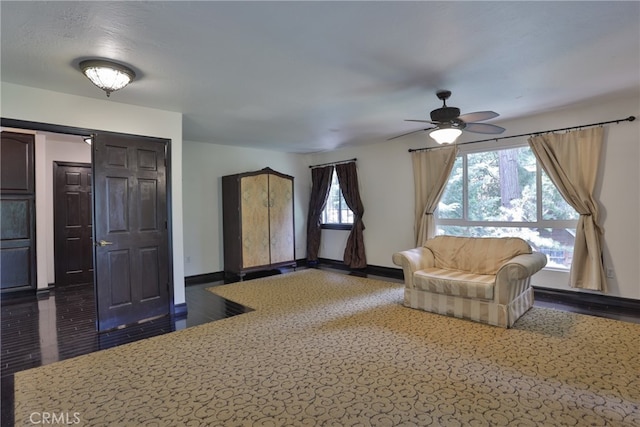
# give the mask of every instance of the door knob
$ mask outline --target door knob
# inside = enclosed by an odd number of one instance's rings
[[[113,242],[105,241],[106,240],[101,240],[95,244],[98,246],[100,246],[102,247],[113,244]]]

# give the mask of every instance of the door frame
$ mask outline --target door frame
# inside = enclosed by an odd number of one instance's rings
[[[178,312],[175,305],[173,253],[173,233],[172,196],[172,187],[171,172],[172,168],[171,147],[172,139],[162,138],[155,139],[166,139],[166,182],[168,249],[169,309],[169,313],[172,317],[186,313],[186,309],[182,309]],[[79,136],[84,137],[89,137],[96,133],[127,136],[148,137],[144,135],[138,135],[107,131],[46,123],[12,119],[2,117],[0,120],[0,126],[10,128],[38,131]],[[95,230],[95,211],[92,215],[93,226]],[[95,189],[92,193],[92,204],[95,197]],[[93,151],[92,153],[92,180],[93,178]],[[94,263],[94,283],[95,281],[95,265]],[[37,229],[35,238],[37,238]]]

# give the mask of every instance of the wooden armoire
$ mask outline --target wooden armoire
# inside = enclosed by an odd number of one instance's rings
[[[34,135],[2,131],[0,148],[0,288],[2,293],[36,289],[35,204],[35,176],[34,161],[35,139]]]
[[[222,176],[223,210],[224,270],[226,274],[236,274],[242,279],[246,273],[288,266],[295,267],[295,237],[294,218],[293,177],[274,171],[268,167],[258,171]]]

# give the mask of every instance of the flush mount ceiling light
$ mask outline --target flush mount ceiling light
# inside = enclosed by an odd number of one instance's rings
[[[455,142],[458,137],[462,134],[462,130],[459,128],[446,123],[442,123],[434,130],[429,133],[429,136],[435,140],[439,144],[447,144]]]
[[[95,85],[106,92],[107,98],[113,92],[123,88],[129,84],[135,77],[135,72],[129,68],[121,64],[105,60],[86,60],[79,63],[80,69],[87,78]]]

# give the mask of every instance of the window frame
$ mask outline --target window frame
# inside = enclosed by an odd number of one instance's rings
[[[321,225],[321,229],[340,230],[351,230],[353,226],[353,222],[349,223],[344,223],[340,220],[342,220],[342,215],[339,215],[339,220],[342,222],[333,222],[327,223],[323,222],[323,218],[327,217],[326,212],[328,202],[324,208],[322,212],[320,217]],[[338,211],[341,212],[344,210],[348,210],[352,212],[346,203],[344,199],[335,168],[332,170],[331,185],[329,191],[330,194],[334,184],[334,178],[335,180],[335,186],[337,186],[337,190],[339,193],[339,207]],[[344,203],[344,209],[342,208]]]
[[[469,191],[468,160],[467,156],[476,153],[483,153],[487,152],[526,147],[530,148],[528,144],[520,142],[498,146],[494,145],[487,145],[480,147],[460,149],[456,156],[462,158],[462,218],[439,218],[439,209],[436,209],[434,216],[436,228],[456,226],[470,228],[476,227],[481,228],[498,228],[507,229],[511,228],[548,229],[577,229],[578,219],[566,220],[553,220],[543,219],[543,194],[542,177],[543,171],[537,159],[535,164],[536,200],[536,221],[495,221],[469,220]],[[570,268],[566,268],[551,266],[544,269],[568,272]],[[443,233],[436,233],[437,236]]]

